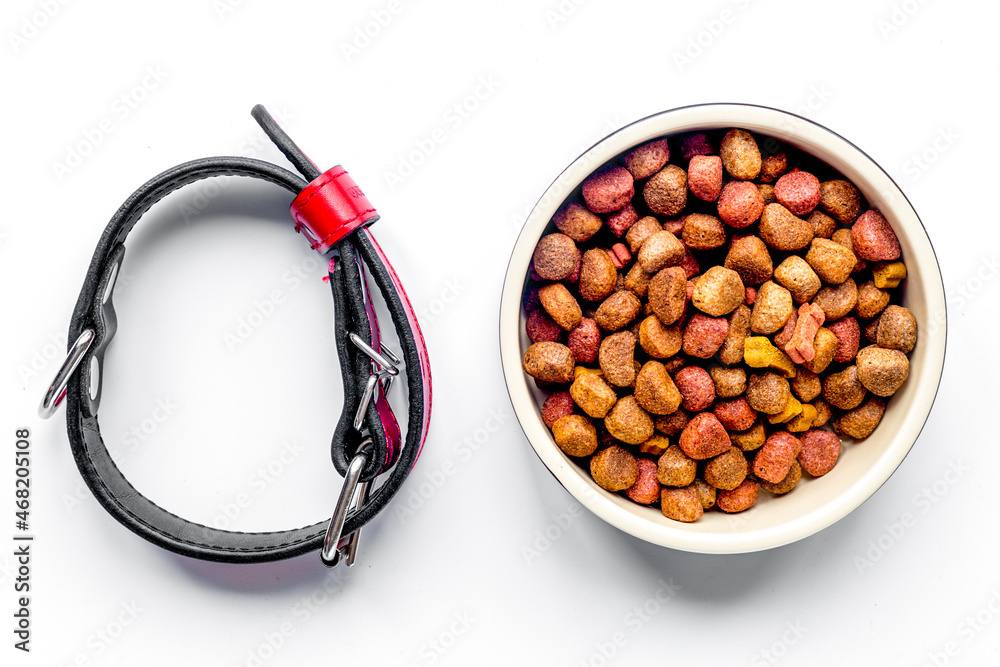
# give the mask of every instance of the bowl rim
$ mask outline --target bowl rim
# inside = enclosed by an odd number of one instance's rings
[[[654,113],[617,129],[590,147],[568,165],[546,189],[526,219],[510,256],[502,290],[499,320],[500,356],[507,389],[518,423],[538,457],[560,484],[585,507],[612,525],[639,538],[663,546],[697,553],[744,553],[777,547],[808,537],[848,515],[873,495],[902,463],[922,431],[941,385],[947,337],[947,307],[940,264],[922,221],[900,187],[876,161],[850,141],[819,123],[789,112],[763,105],[724,103],[688,105]],[[925,365],[907,416],[907,427],[894,434],[887,449],[875,465],[832,502],[776,526],[746,533],[690,532],[686,527],[694,524],[663,525],[637,515],[628,500],[596,489],[593,482],[559,450],[540,418],[521,366],[520,310],[526,271],[535,243],[557,209],[590,173],[622,152],[656,138],[700,129],[709,130],[736,126],[802,146],[806,144],[823,150],[805,149],[841,173],[863,191],[872,208],[891,209],[911,245],[909,261],[920,265],[927,313],[934,314],[935,328],[922,327],[920,344],[926,347]],[[866,178],[848,177],[848,173],[863,174]],[[858,179],[871,187],[861,188]]]

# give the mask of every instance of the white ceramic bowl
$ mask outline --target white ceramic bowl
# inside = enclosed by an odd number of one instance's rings
[[[643,540],[681,550],[705,553],[742,553],[772,548],[807,537],[841,519],[870,497],[891,475],[911,449],[931,409],[943,369],[946,335],[946,304],[940,271],[932,246],[914,209],[892,179],[860,149],[833,132],[804,118],[770,108],[735,104],[708,104],[674,109],[645,118],[612,133],[574,161],[551,185],[530,214],[514,247],[503,288],[500,318],[501,360],[512,404],[527,439],[550,472],[577,500],[605,521]],[[908,271],[902,303],[912,311],[918,323],[918,344],[910,356],[910,378],[892,398],[878,429],[860,444],[846,439],[837,467],[819,479],[804,479],[792,493],[778,498],[762,491],[758,505],[735,516],[712,510],[690,525],[666,519],[658,508],[645,507],[600,489],[585,470],[559,450],[539,414],[545,395],[522,370],[521,359],[530,342],[525,335],[521,296],[534,247],[560,205],[595,169],[626,150],[663,136],[682,132],[733,127],[775,137],[824,161],[857,186],[870,204],[884,214],[897,234]]]

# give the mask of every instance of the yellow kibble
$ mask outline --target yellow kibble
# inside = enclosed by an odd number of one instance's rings
[[[891,288],[897,287],[902,280],[906,278],[907,274],[906,265],[902,262],[898,261],[889,263],[880,263],[873,267],[873,279],[876,287],[880,289]]]
[[[641,453],[659,456],[663,454],[669,447],[669,439],[665,436],[655,435],[639,446],[639,450]]]
[[[803,412],[803,405],[794,396],[790,396],[787,404],[782,412],[777,414],[768,416],[769,423],[774,424],[788,422]]]
[[[773,345],[766,336],[752,336],[744,339],[744,359],[747,365],[754,368],[767,368],[778,372],[787,379],[796,376],[795,364],[785,352]]]
[[[603,371],[599,368],[595,369],[593,368],[589,368],[578,365],[574,367],[574,379],[579,377],[581,375],[587,373],[593,374],[599,376],[603,376]]]
[[[803,432],[808,430],[816,419],[818,415],[818,411],[814,406],[807,404],[803,404],[801,413],[787,423],[787,430],[790,432]]]

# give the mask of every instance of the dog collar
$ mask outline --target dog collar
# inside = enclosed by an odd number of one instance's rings
[[[324,565],[336,565],[344,556],[353,565],[360,529],[386,506],[409,474],[427,437],[430,420],[431,382],[428,355],[415,313],[396,274],[368,227],[380,217],[343,167],[337,166],[323,173],[296,146],[260,104],[251,111],[254,118],[301,175],[261,160],[242,157],[213,157],[186,162],[160,174],[137,189],[115,213],[100,238],[70,321],[68,355],[43,399],[38,413],[47,418],[65,401],[69,444],[84,480],[102,506],[126,528],[157,545],[185,556],[212,561],[242,563],[273,561],[320,549]],[[331,520],[284,531],[250,533],[222,530],[189,521],[158,506],[138,492],[115,465],[101,436],[98,413],[102,391],[104,353],[117,328],[112,294],[123,258],[127,236],[146,211],[166,195],[198,180],[221,176],[238,176],[264,180],[287,190],[295,229],[307,238],[312,248],[330,259],[329,279],[334,300],[336,344],[344,387],[344,407],[331,441],[332,463],[346,479]],[[369,293],[369,274],[383,297],[401,346],[402,360],[381,344],[378,322]],[[409,410],[404,437],[385,397],[401,363],[405,364]],[[381,477],[378,488],[370,492],[373,480]]]

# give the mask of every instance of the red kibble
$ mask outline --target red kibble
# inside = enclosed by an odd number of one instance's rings
[[[859,349],[861,334],[860,325],[854,317],[846,317],[825,325],[837,337],[838,347],[833,358],[835,362],[844,363],[849,362],[855,358]]]
[[[669,231],[677,237],[680,238],[682,234],[684,222],[684,218],[681,217],[668,220],[663,223],[663,229]]]
[[[820,182],[814,175],[803,171],[796,170],[782,176],[775,184],[774,189],[775,196],[779,202],[795,215],[800,216],[808,215],[820,202]]]
[[[621,209],[629,204],[634,194],[634,181],[630,172],[621,166],[614,166],[594,174],[585,181],[582,186],[582,195],[588,208],[595,213],[610,213]]]
[[[703,359],[709,359],[720,349],[728,334],[729,327],[727,319],[723,317],[710,317],[699,313],[692,316],[684,330],[683,337],[683,349],[685,353],[691,356]]]
[[[695,197],[704,201],[713,202],[718,199],[722,190],[723,172],[722,162],[720,156],[707,156],[699,155],[691,158],[688,171],[688,188]]]
[[[617,243],[612,246],[612,252],[618,259],[622,263],[622,267],[617,268],[622,268],[632,259],[632,255],[628,247],[622,243]]]
[[[716,506],[723,511],[729,513],[741,512],[754,506],[758,499],[758,495],[760,486],[758,482],[747,479],[742,482],[737,488],[730,491],[722,490],[718,490],[717,495]]]
[[[674,382],[683,397],[682,404],[685,410],[693,412],[704,410],[712,404],[716,397],[714,384],[708,371],[699,366],[686,366],[677,372],[674,378]]]
[[[877,261],[898,260],[901,251],[899,242],[891,226],[882,214],[875,210],[869,210],[860,216],[854,224],[851,230],[851,238],[854,252],[864,260]]]
[[[802,444],[799,439],[787,432],[781,431],[770,435],[755,457],[753,464],[753,471],[756,476],[762,479],[776,484],[782,481],[785,477],[802,448]]]
[[[639,217],[635,208],[629,203],[620,210],[612,214],[606,220],[606,225],[617,237],[621,237],[638,221]]]
[[[717,206],[720,219],[729,226],[736,228],[745,228],[757,221],[760,217],[764,209],[764,201],[757,186],[753,183],[748,181],[730,181],[723,189],[719,197]]]
[[[526,333],[531,341],[534,343],[546,341],[551,342],[559,342],[562,335],[562,329],[542,308],[529,313],[526,319],[525,327]]]
[[[636,483],[626,491],[626,495],[635,502],[640,504],[647,505],[654,503],[660,498],[660,485],[657,479],[657,464],[649,459],[637,459],[638,471],[638,475]]]
[[[746,297],[745,298],[745,302],[747,306],[753,306],[755,303],[757,295],[757,289],[753,287],[747,286],[745,288]]]
[[[592,363],[597,360],[601,341],[601,332],[595,320],[588,318],[582,318],[580,322],[569,334],[567,344],[577,363]]]
[[[732,445],[728,433],[713,413],[703,412],[694,416],[685,427],[678,440],[678,444],[683,452],[692,459],[701,460],[715,457],[729,450]]]
[[[714,406],[713,412],[726,429],[732,431],[745,431],[751,428],[756,420],[757,414],[749,405],[743,396],[731,401],[720,402]]]
[[[712,144],[707,134],[698,132],[690,134],[685,136],[680,139],[680,149],[681,157],[685,159],[692,159],[696,156],[705,156],[713,154]]]
[[[573,414],[575,405],[568,391],[561,391],[552,394],[544,401],[542,408],[542,418],[547,427],[551,429],[555,422],[562,417]]]
[[[839,457],[841,442],[839,437],[831,431],[816,429],[812,429],[807,431],[800,436],[801,448],[797,458],[800,465],[807,473],[815,477],[824,475],[833,469]]]

